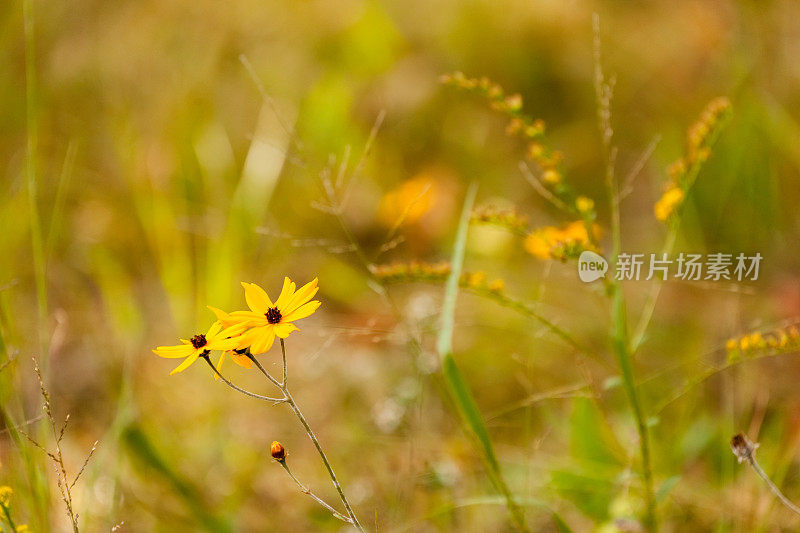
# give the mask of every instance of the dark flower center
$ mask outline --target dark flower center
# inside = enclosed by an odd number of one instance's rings
[[[282,318],[282,315],[280,311],[277,307],[269,308],[265,315],[267,319],[270,324],[276,324],[280,322]]]
[[[207,344],[207,341],[204,334],[200,334],[192,337],[190,341],[192,345],[195,349],[199,349]]]

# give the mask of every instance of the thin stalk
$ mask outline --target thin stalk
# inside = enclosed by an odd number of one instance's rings
[[[26,104],[27,149],[26,160],[26,177],[30,215],[31,237],[39,323],[40,350],[43,358],[46,354],[47,336],[46,330],[47,308],[46,279],[43,238],[38,203],[37,179],[36,172],[38,153],[38,131],[37,114],[38,104],[35,57],[34,14],[32,0],[24,0],[22,4],[25,42]]]
[[[731,450],[737,458],[739,463],[746,462],[752,467],[757,474],[766,484],[772,493],[790,510],[796,514],[800,515],[800,508],[785,496],[777,486],[772,481],[766,473],[760,466],[755,458],[755,452],[760,445],[749,440],[746,435],[741,433],[734,436],[731,440]]]
[[[303,493],[308,495],[333,514],[333,516],[347,523],[353,524],[352,519],[343,515],[315,494],[308,488],[303,485],[294,475],[289,468],[285,460],[280,460],[279,463],[289,475]]]
[[[364,531],[344,493],[336,475],[316,436],[288,390],[288,389],[267,372],[256,358],[248,352],[247,355],[267,379],[279,388],[284,395],[284,402],[288,404],[305,429],[308,436],[314,445],[326,468],[334,486],[338,493],[342,502],[345,507],[353,525],[361,531]]]
[[[287,385],[287,364],[285,347],[285,343],[283,338],[281,338],[280,341],[282,353],[282,361],[283,365],[282,376],[282,386],[285,388]]]
[[[650,531],[657,531],[658,527],[656,516],[648,428],[638,395],[633,371],[625,301],[619,280],[615,277],[608,283],[611,293],[613,321],[611,335],[613,350],[620,367],[627,396],[632,409],[636,424],[642,461],[642,474],[644,482],[646,506],[643,525]],[[618,257],[621,249],[621,230],[619,190],[615,172],[616,149],[612,143],[613,134],[610,105],[613,93],[613,81],[607,82],[602,71],[599,23],[599,15],[595,14],[593,18],[594,32],[594,53],[595,73],[594,80],[598,111],[598,123],[601,135],[605,168],[605,183],[610,208],[613,258]]]
[[[317,450],[341,499],[354,526],[361,531],[365,531],[357,519],[353,510],[349,503],[337,478],[316,436],[304,416],[288,391],[284,389],[283,391],[287,398],[287,402],[305,429],[307,434]]]
[[[16,532],[16,527],[9,510],[7,506],[1,503],[0,504],[0,509],[2,509],[4,517],[6,521],[11,529],[11,531]]]
[[[261,395],[250,392],[235,385],[222,375],[211,361],[208,355],[201,356],[211,368],[216,375],[232,389],[245,395],[257,399],[277,403],[281,403],[287,400],[284,398],[275,398]]]
[[[790,510],[796,514],[800,515],[800,508],[796,505],[783,494],[779,488],[775,485],[756,460],[754,456],[750,455],[748,462],[757,474],[766,484],[772,493]]]

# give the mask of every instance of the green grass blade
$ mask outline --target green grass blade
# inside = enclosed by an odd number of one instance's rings
[[[477,438],[490,479],[498,492],[502,495],[516,527],[522,531],[528,531],[521,508],[516,503],[502,476],[501,470],[485,422],[464,378],[459,370],[452,353],[452,343],[456,302],[464,258],[469,221],[477,190],[477,184],[473,183],[468,189],[463,206],[451,261],[451,272],[445,287],[445,295],[441,317],[441,324],[437,344],[443,375],[448,391],[461,417],[462,421]]]
[[[232,527],[226,522],[212,514],[202,496],[202,492],[192,483],[172,468],[169,463],[156,448],[142,428],[133,423],[123,430],[122,439],[131,455],[150,471],[158,475],[163,481],[167,482],[188,508],[191,516],[201,528],[212,533],[228,533],[232,531]]]

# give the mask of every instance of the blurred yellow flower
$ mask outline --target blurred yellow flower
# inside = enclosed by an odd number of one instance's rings
[[[223,330],[223,324],[218,321],[213,323],[206,333],[195,335],[190,340],[181,339],[182,344],[175,346],[159,346],[153,352],[160,357],[169,358],[184,358],[185,360],[169,374],[172,375],[183,371],[196,361],[200,357],[206,355],[211,351],[216,350],[226,351],[238,347],[240,340],[237,336],[244,330],[238,324]]]
[[[573,221],[561,229],[549,226],[538,229],[528,235],[525,240],[524,247],[530,254],[540,259],[557,259],[562,260],[570,257],[579,255],[580,251],[593,248],[585,222],[581,221]],[[593,223],[592,228],[593,237],[599,237],[600,227]]]
[[[591,212],[594,208],[594,201],[587,197],[583,196],[579,196],[575,202],[575,206],[579,213],[584,214]]]
[[[256,354],[264,353],[270,349],[276,336],[282,338],[288,337],[290,333],[299,329],[291,322],[307,317],[315,312],[320,305],[319,301],[311,300],[318,290],[318,282],[317,278],[295,291],[296,284],[285,276],[282,290],[274,305],[263,288],[253,283],[242,283],[245,293],[245,298],[251,311],[237,311],[227,313],[212,307],[208,307],[215,313],[222,324],[233,327],[250,328],[242,334],[237,345],[229,348],[250,348],[251,353]]]
[[[543,260],[550,258],[550,251],[552,247],[556,242],[560,233],[558,229],[554,227],[549,226],[537,230],[528,235],[524,244],[526,250],[532,255]]]
[[[0,486],[0,505],[5,506],[3,507],[8,507],[10,503],[10,497],[13,493],[13,489],[8,486]]]
[[[380,203],[378,214],[379,221],[386,227],[395,227],[405,223],[413,224],[430,211],[439,194],[439,188],[431,174],[426,172],[402,183],[398,186],[385,194]]]
[[[678,187],[672,187],[668,189],[656,203],[654,207],[654,212],[657,219],[662,222],[666,221],[669,217],[682,202],[684,198],[684,193],[682,189]]]

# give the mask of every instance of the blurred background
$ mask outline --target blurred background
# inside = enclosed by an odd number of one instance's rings
[[[683,153],[685,131],[712,97],[729,96],[735,112],[687,202],[676,251],[763,254],[759,280],[747,283],[667,282],[635,365],[646,409],[651,415],[655,479],[665,531],[777,531],[797,528],[792,516],[730,452],[727,441],[739,429],[762,443],[758,457],[791,499],[800,500],[800,402],[796,385],[800,362],[794,355],[744,362],[684,390],[701,372],[725,362],[725,339],[800,315],[800,218],[796,215],[800,192],[800,12],[792,0],[653,2],[578,1],[283,1],[137,0],[30,3],[36,99],[29,108],[37,128],[32,184],[27,173],[26,44],[21,0],[0,4],[0,300],[1,370],[0,484],[13,486],[15,515],[35,531],[68,530],[51,467],[39,450],[12,437],[11,425],[46,438],[32,356],[40,359],[58,420],[71,415],[62,450],[75,473],[95,439],[100,446],[73,492],[84,531],[162,531],[339,531],[343,525],[300,492],[267,452],[272,439],[284,443],[295,475],[332,504],[337,498],[311,444],[289,409],[244,398],[214,380],[202,364],[170,378],[174,361],[157,358],[150,349],[205,330],[213,317],[206,305],[232,310],[245,306],[240,281],[256,282],[276,298],[285,274],[301,284],[319,276],[321,308],[287,342],[292,391],[321,441],[364,524],[385,531],[504,531],[511,527],[478,456],[443,392],[435,346],[443,287],[431,283],[378,287],[364,263],[448,259],[466,185],[478,181],[478,206],[516,207],[535,227],[568,222],[527,183],[519,169],[525,146],[504,133],[506,121],[479,99],[440,85],[439,75],[456,70],[490,78],[523,98],[526,113],[546,121],[549,143],[563,152],[567,180],[577,191],[596,200],[602,227],[609,227],[593,82],[592,13],[599,13],[604,69],[616,78],[612,115],[620,176],[624,176],[652,142],[658,143],[622,206],[623,251],[658,253],[666,232],[652,214],[671,162]],[[576,531],[617,531],[640,506],[636,433],[608,343],[609,311],[601,291],[577,282],[574,264],[543,262],[525,253],[521,238],[503,230],[472,227],[465,266],[505,280],[507,293],[528,303],[602,355],[588,361],[532,320],[473,295],[461,294],[456,319],[455,355],[487,421],[509,484],[522,501],[532,530],[555,531],[554,511]],[[271,393],[254,372],[228,365],[230,378],[256,392]],[[625,284],[632,323],[639,317],[648,283]],[[331,209],[324,184],[332,182],[343,209]],[[393,224],[422,190],[423,196],[398,229]],[[275,348],[261,360],[278,371]],[[42,259],[34,259],[35,235],[40,235]]]

